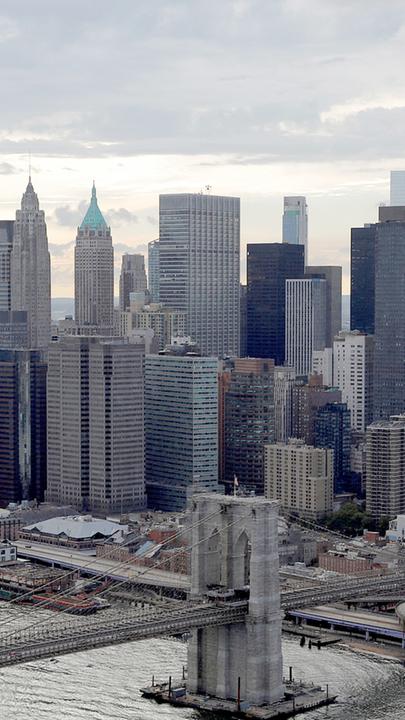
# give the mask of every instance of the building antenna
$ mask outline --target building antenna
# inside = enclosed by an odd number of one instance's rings
[[[29,172],[29,181],[31,181],[31,151],[29,151],[28,156]]]

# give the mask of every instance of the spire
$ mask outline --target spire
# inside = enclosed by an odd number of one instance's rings
[[[31,179],[31,175],[29,175],[28,183],[25,192],[22,197],[21,206],[21,210],[32,211],[39,211],[39,203],[37,195],[33,187]]]
[[[91,199],[89,207],[81,224],[80,227],[81,230],[88,228],[94,230],[99,230],[107,228],[107,224],[98,206],[95,183],[93,179],[93,184],[91,194]]]

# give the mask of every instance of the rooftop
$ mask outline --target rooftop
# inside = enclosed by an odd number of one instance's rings
[[[94,230],[100,230],[105,229],[108,227],[106,222],[98,206],[95,185],[93,181],[92,191],[90,205],[80,226],[81,230],[88,228]]]
[[[127,526],[105,520],[94,519],[89,516],[70,516],[53,518],[24,527],[23,531],[36,532],[42,534],[58,536],[64,536],[68,538],[78,540],[92,538],[98,535],[106,537],[110,537],[119,531],[123,531],[127,530]]]

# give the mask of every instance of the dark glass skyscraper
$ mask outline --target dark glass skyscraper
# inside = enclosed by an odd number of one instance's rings
[[[283,365],[285,357],[285,313],[286,279],[302,278],[304,274],[304,246],[282,243],[267,243],[263,244],[247,244],[247,353],[250,357],[274,359],[276,365]]]
[[[351,228],[351,274],[350,329],[374,335],[375,321],[375,250],[376,224],[358,228]]]
[[[373,414],[374,420],[387,419],[393,415],[403,413],[405,409],[405,208],[381,208],[380,218],[384,220],[383,210],[402,210],[403,221],[396,220],[379,222],[376,226],[375,259],[375,345],[374,368],[374,403]]]
[[[329,403],[318,409],[315,420],[315,443],[316,447],[333,449],[334,453],[334,489],[335,493],[344,491],[350,489],[351,466],[350,462],[351,458],[351,421],[350,412],[347,407],[346,403],[333,402]]]

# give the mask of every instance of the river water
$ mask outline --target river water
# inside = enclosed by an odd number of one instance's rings
[[[9,720],[151,720],[197,719],[198,715],[193,710],[181,710],[164,705],[157,705],[140,697],[139,688],[150,683],[152,674],[163,681],[170,674],[180,678],[186,659],[186,645],[174,640],[156,639],[84,652],[7,668],[0,671],[0,717]],[[300,716],[310,720],[405,720],[405,699],[404,670],[397,664],[334,646],[320,651],[300,647],[297,639],[287,638],[284,642],[284,661],[286,672],[289,665],[293,665],[295,677],[323,684],[328,681],[331,691],[339,694],[339,704]]]

